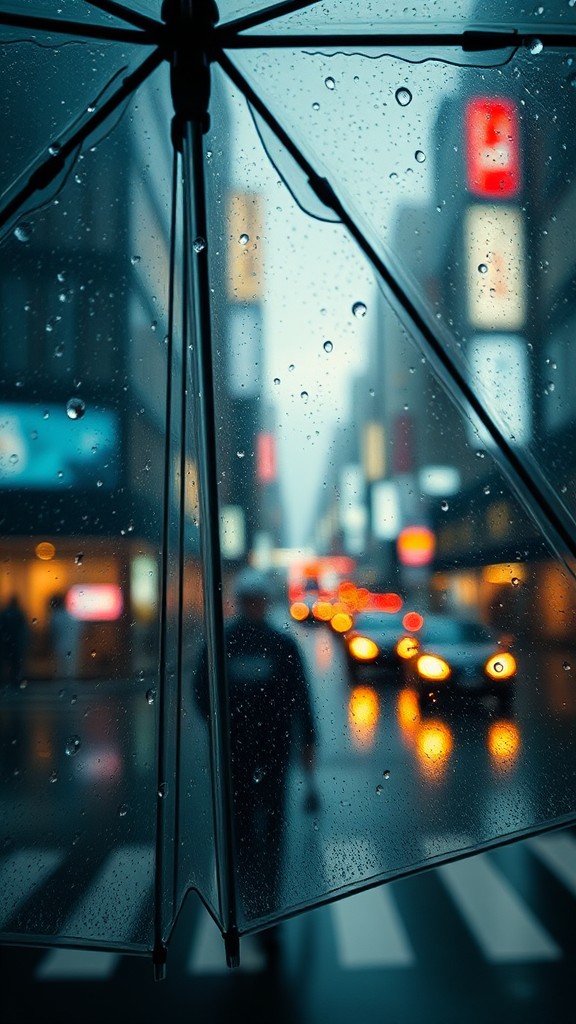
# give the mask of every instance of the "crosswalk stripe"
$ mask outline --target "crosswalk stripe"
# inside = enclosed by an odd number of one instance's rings
[[[576,895],[576,839],[572,835],[565,833],[553,833],[533,838],[528,841],[529,848],[559,879],[572,895]]]
[[[12,917],[27,901],[33,894],[35,889],[52,875],[64,860],[64,852],[56,849],[21,849],[3,858],[0,864],[0,929],[4,928]]]
[[[188,973],[196,975],[220,974],[228,973],[229,969],[226,964],[223,938],[217,926],[207,911],[203,909],[191,951],[187,967]],[[252,936],[246,936],[241,939],[240,971],[250,973],[262,971],[265,966],[265,959],[262,950],[258,948],[256,939]]]
[[[330,905],[331,915],[334,923],[339,965],[345,969],[396,967],[404,967],[413,965],[415,958],[391,892],[386,885],[376,889],[365,891]]]
[[[133,932],[145,902],[150,896],[153,884],[153,849],[150,845],[136,844],[119,848],[108,856],[99,872],[60,930],[62,936],[68,938],[111,940],[118,942],[129,942],[133,940]],[[48,977],[52,979],[69,977],[71,966],[79,970],[82,962],[82,956],[74,963],[75,958],[69,955],[76,950],[52,950],[40,962],[35,973],[36,978]],[[102,959],[99,966],[97,959],[86,958],[85,965],[90,964],[91,977],[99,976],[105,977],[115,969],[117,961]]]
[[[42,981],[67,979],[72,980],[105,980],[111,977],[115,971],[120,961],[120,955],[112,952],[90,951],[71,949],[52,949],[40,962],[35,973],[35,978]]]
[[[486,957],[491,963],[511,963],[533,961],[548,961],[558,959],[562,956],[561,950],[484,853],[471,858],[440,866],[436,870]]]

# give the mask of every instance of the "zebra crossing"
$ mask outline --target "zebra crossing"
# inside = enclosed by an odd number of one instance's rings
[[[515,886],[513,873],[506,874],[492,851],[436,867],[421,880],[434,875],[445,898],[473,939],[478,956],[491,965],[545,964],[561,961],[566,953]],[[356,894],[310,912],[323,917],[331,934],[336,968],[342,971],[404,970],[418,967],[423,951],[405,923],[394,885],[385,885]],[[90,908],[96,905],[109,933],[123,940],[133,936],[139,919],[152,895],[153,875],[152,849],[145,845],[124,846],[111,853],[69,914],[60,934],[71,936],[90,933]],[[63,858],[58,850],[20,850],[8,861],[0,861],[0,885],[4,895],[0,926],[4,926],[20,905],[60,867]],[[120,953],[57,948],[41,954],[34,968],[34,980],[44,982],[73,980],[104,981],[113,978],[124,958]],[[560,831],[524,841],[524,856],[532,858],[566,891],[568,899],[576,898],[576,835]],[[187,975],[198,978],[227,973],[222,939],[215,923],[204,909],[199,910],[185,960]],[[240,973],[253,974],[266,970],[265,957],[255,935],[242,938]],[[28,883],[16,891],[16,870],[24,871]],[[106,936],[93,925],[90,938],[103,941]],[[431,940],[436,941],[437,928],[430,922]],[[326,858],[334,857],[334,850],[327,849]]]

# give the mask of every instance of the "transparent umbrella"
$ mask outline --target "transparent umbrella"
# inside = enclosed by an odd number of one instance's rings
[[[0,165],[2,260],[0,471],[3,506],[1,603],[3,795],[0,925],[5,941],[151,953],[161,976],[170,934],[186,895],[196,891],[224,935],[229,964],[238,963],[240,936],[327,901],[500,843],[573,822],[576,707],[571,664],[575,613],[574,322],[574,14],[569,3],[532,9],[479,3],[376,12],[362,2],[250,4],[34,1],[25,7],[1,0],[4,144]]]

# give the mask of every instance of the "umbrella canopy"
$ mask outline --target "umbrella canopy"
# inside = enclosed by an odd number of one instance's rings
[[[197,892],[225,935],[229,963],[237,963],[239,936],[327,900],[502,842],[574,821],[574,750],[576,719],[571,659],[576,608],[576,490],[573,332],[575,323],[574,10],[566,2],[530,9],[479,2],[375,12],[363,1],[323,3],[65,2],[0,0],[5,97],[0,178],[2,399],[0,405],[3,813],[0,924],[5,940],[151,952],[160,974],[174,921],[187,893]],[[441,646],[455,619],[482,626],[482,661]]]

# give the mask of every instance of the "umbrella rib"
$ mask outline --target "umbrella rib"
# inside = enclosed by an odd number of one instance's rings
[[[85,0],[88,5],[99,9],[117,18],[145,31],[155,32],[164,28],[163,23],[157,21],[132,9],[127,8],[116,0]]]
[[[112,26],[86,24],[73,21],[11,12],[0,12],[0,25],[15,28],[20,28],[31,31],[39,31],[84,38],[91,38],[106,42],[120,42],[147,45],[159,44],[165,32],[165,25],[149,22],[155,28],[138,29]]]
[[[273,4],[254,12],[223,23],[222,28],[234,32],[244,31],[289,14],[317,5],[322,0],[284,0],[284,2]]]
[[[458,47],[467,52],[476,52],[518,47],[527,44],[534,39],[534,33],[516,29],[496,30],[470,28],[456,32],[440,32],[436,31],[415,33],[328,32],[238,35],[226,25],[214,28],[214,36],[221,49],[269,49],[337,47],[351,48],[398,47],[418,48],[429,47]],[[548,47],[557,48],[567,48],[576,46],[576,32],[551,30],[538,32],[538,40]]]
[[[538,467],[532,467],[530,473],[489,414],[469,383],[454,363],[438,338],[396,277],[345,208],[327,179],[321,177],[235,65],[225,54],[219,54],[219,63],[233,83],[253,106],[308,178],[310,186],[315,194],[327,207],[335,212],[384,282],[399,310],[407,317],[410,324],[424,341],[436,364],[456,387],[458,397],[469,405],[501,454],[508,478],[533,513],[537,509],[544,523],[548,525],[551,534],[548,538],[557,554],[573,573],[566,559],[566,552],[576,559],[576,540],[566,519],[557,508],[557,499],[548,481],[544,479]]]
[[[35,194],[47,188],[60,174],[68,157],[89,138],[95,128],[102,124],[149,76],[164,59],[164,53],[159,49],[148,56],[140,66],[123,80],[118,90],[62,144],[56,156],[50,155],[32,171],[26,182],[0,211],[0,230],[12,217],[16,215],[25,202]]]

